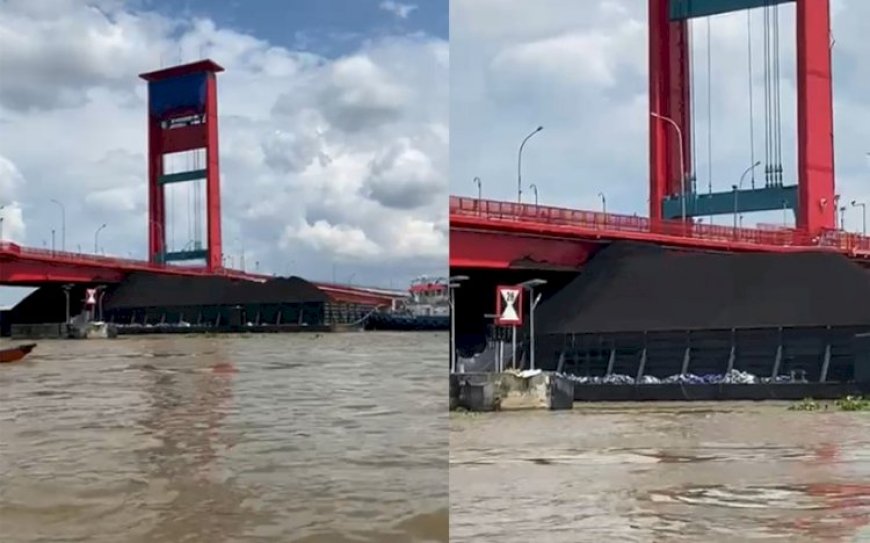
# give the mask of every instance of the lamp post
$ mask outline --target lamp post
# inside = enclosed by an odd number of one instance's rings
[[[535,310],[541,298],[540,292],[537,297],[533,296],[535,287],[544,285],[547,281],[543,279],[531,279],[517,285],[529,291],[530,307],[529,313],[530,335],[530,369],[535,370],[535,340],[534,317]]]
[[[601,200],[602,204],[602,213],[606,215],[607,211],[606,197],[604,193],[599,191],[598,195]]]
[[[732,185],[733,195],[733,228],[736,230],[738,226],[738,185]]]
[[[70,320],[70,289],[72,289],[74,285],[70,284],[67,284],[62,287],[65,295],[65,324],[69,324]]]
[[[845,233],[845,213],[848,207],[844,206],[840,206],[840,230],[844,231]]]
[[[535,200],[535,206],[539,205],[538,204],[538,189],[536,184],[532,183],[529,187],[534,192]]]
[[[742,187],[744,181],[747,175],[752,172],[763,163],[759,160],[747,168],[741,175],[739,182],[736,186],[732,185],[732,189],[734,190],[734,227],[736,230],[738,222],[737,215],[739,210],[738,207],[738,192]],[[753,188],[754,186],[754,176],[753,178]]]
[[[65,206],[61,202],[53,198],[49,200],[60,208],[61,214],[61,250],[65,252],[65,235],[66,229]]]
[[[482,181],[480,177],[475,176],[473,180],[473,184],[474,183],[477,185],[478,193],[478,208],[480,211],[480,204],[482,200]]]
[[[687,216],[686,205],[686,196],[685,183],[686,173],[685,169],[684,146],[683,134],[679,125],[672,119],[654,112],[650,112],[651,116],[655,118],[666,122],[672,126],[676,131],[680,142],[679,149],[680,171],[681,208],[681,212],[682,222],[685,224]]]
[[[455,289],[460,287],[461,282],[469,280],[469,276],[459,275],[450,277],[448,281],[448,300],[450,308],[450,373],[456,373],[456,331],[455,320],[456,316],[455,305]]]
[[[867,225],[866,202],[859,202],[854,200],[850,203],[854,207],[862,207],[862,231],[864,236],[868,235],[867,234]]]
[[[522,195],[521,172],[521,168],[522,152],[525,145],[528,140],[532,137],[539,132],[543,130],[543,126],[539,126],[528,135],[525,138],[522,142],[519,148],[518,155],[518,204],[522,204]]]
[[[98,250],[99,242],[98,244],[99,239],[99,235],[100,231],[106,228],[108,226],[104,223],[95,231],[94,240],[94,253],[96,256],[99,252]]]
[[[756,162],[745,170],[741,176],[740,179],[738,186],[740,188],[742,188],[743,182],[744,181],[746,176],[756,168],[762,164],[761,160]]]
[[[0,241],[4,241],[3,232],[3,226],[4,216],[0,216]],[[6,206],[4,205],[0,205],[0,213],[4,210]]]

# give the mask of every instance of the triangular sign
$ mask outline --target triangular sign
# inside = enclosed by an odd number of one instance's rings
[[[521,299],[522,301],[522,288],[513,286],[501,286],[497,288],[497,306],[498,317],[497,321],[498,325],[518,326],[522,324]]]

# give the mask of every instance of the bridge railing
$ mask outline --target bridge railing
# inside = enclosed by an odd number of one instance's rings
[[[70,264],[95,265],[117,268],[151,270],[157,271],[166,270],[178,270],[193,273],[199,272],[208,273],[205,269],[200,267],[163,264],[128,258],[61,251],[20,246],[12,242],[0,242],[0,251],[22,257],[39,259]],[[244,274],[239,270],[223,268],[216,271],[217,274]]]
[[[772,228],[768,227],[748,228],[677,221],[671,220],[653,221],[645,217],[569,209],[565,208],[451,196],[449,205],[451,215],[460,215],[490,220],[499,220],[542,224],[598,230],[603,234],[607,232],[617,232],[651,234],[673,237],[764,246],[824,247],[853,253],[870,252],[870,238],[838,230],[825,231],[817,237],[793,228]]]
[[[210,271],[202,267],[162,264],[139,260],[126,258],[59,251],[44,249],[25,247],[12,242],[0,242],[0,253],[11,254],[17,257],[31,258],[72,265],[95,265],[114,269],[150,271],[171,271],[194,275],[218,275],[238,277],[259,280],[264,280],[272,277],[264,274],[253,273],[227,268]],[[318,282],[319,287],[330,291],[360,295],[367,295],[380,298],[389,299],[404,296],[403,292],[373,287],[357,286]]]

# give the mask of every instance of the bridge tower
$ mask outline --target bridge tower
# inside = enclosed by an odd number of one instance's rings
[[[712,215],[787,209],[795,210],[797,227],[812,234],[836,227],[834,164],[830,0],[649,0],[650,192],[650,216],[652,220]],[[708,194],[695,194],[689,174],[692,170],[691,139],[691,91],[689,19],[788,3],[796,3],[797,67],[797,184],[782,181],[780,165],[779,181],[763,187]],[[685,194],[681,196],[681,185],[685,185]]]
[[[204,260],[206,268],[211,271],[222,267],[222,255],[217,97],[216,75],[224,69],[210,59],[139,74],[148,83],[148,116],[149,142],[148,146],[149,262],[162,263],[174,261]],[[166,184],[196,182],[205,178],[206,246],[199,244],[181,251],[171,252],[167,250],[167,219],[165,199]],[[166,174],[166,155],[202,149],[205,155],[204,167]]]

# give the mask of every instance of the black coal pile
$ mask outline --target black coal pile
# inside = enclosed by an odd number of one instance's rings
[[[220,277],[195,277],[165,276],[140,273],[129,276],[124,282],[110,290],[104,297],[104,310],[152,307],[170,307],[216,305],[297,303],[329,302],[329,296],[312,283],[297,277],[277,278],[262,282],[257,282]]]
[[[652,246],[629,243],[615,243],[597,253],[575,280],[543,302],[536,312],[536,325],[542,334],[597,333],[819,326],[870,326],[870,274],[844,256],[819,252],[784,254],[725,254],[676,252]]]

